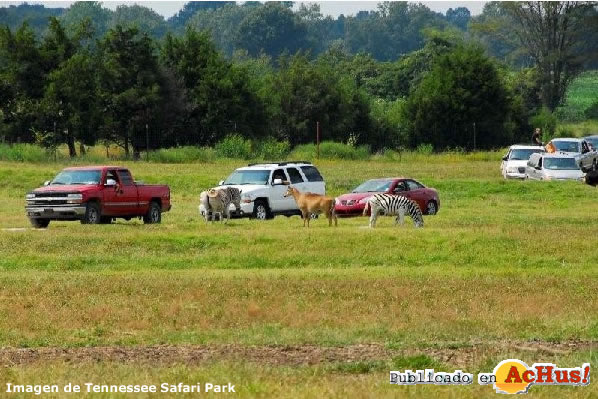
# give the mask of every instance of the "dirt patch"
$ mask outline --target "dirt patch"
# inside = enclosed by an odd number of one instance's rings
[[[572,341],[560,343],[536,342],[502,342],[475,344],[469,346],[408,349],[389,349],[380,344],[362,344],[337,347],[325,347],[313,345],[275,346],[245,346],[233,344],[221,345],[176,345],[95,347],[75,348],[0,348],[0,364],[5,367],[28,365],[39,363],[56,362],[72,363],[101,362],[134,363],[162,365],[175,364],[197,365],[220,361],[243,361],[269,365],[313,365],[331,363],[345,363],[362,361],[388,360],[397,356],[409,356],[419,354],[425,354],[444,364],[458,366],[470,366],[478,363],[489,357],[525,353],[553,357],[584,350],[597,349],[598,343],[587,341]]]

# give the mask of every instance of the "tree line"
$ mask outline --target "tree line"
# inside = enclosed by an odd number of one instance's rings
[[[188,4],[168,22],[174,27],[158,31],[148,11],[139,22],[139,5],[108,12],[97,3],[75,3],[63,16],[51,15],[42,35],[26,22],[17,27],[5,25],[0,30],[0,139],[10,142],[37,142],[48,147],[66,143],[72,156],[77,154],[76,144],[116,143],[135,156],[149,144],[151,149],[187,145],[213,145],[231,133],[257,140],[279,140],[294,145],[313,142],[318,121],[327,140],[369,145],[373,150],[430,144],[437,148],[491,148],[527,137],[532,118],[544,108],[552,111],[561,103],[569,81],[593,59],[584,38],[595,19],[595,7],[587,3],[491,3],[474,29],[467,9],[449,10],[445,17],[422,6],[403,3],[382,3],[376,12],[359,13],[335,27],[342,18],[323,18],[316,6],[291,8],[291,3],[266,3],[205,2]],[[492,54],[500,50],[508,42],[529,60],[507,62]],[[533,28],[543,29],[548,40],[533,40]]]

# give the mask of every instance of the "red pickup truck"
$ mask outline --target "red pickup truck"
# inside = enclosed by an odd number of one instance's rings
[[[161,223],[161,213],[170,210],[170,188],[166,185],[148,185],[135,183],[128,169],[116,166],[89,166],[67,168],[63,170],[51,181],[44,182],[44,187],[38,188],[26,195],[26,214],[35,228],[44,228],[48,226],[51,220],[79,220],[84,224],[106,224],[111,223],[113,219],[122,218],[129,220],[136,217],[143,218],[144,224]]]

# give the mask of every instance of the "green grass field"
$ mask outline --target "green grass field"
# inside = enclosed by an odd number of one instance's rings
[[[1,380],[16,383],[116,383],[203,382],[236,383],[238,395],[256,397],[394,397],[399,393],[412,397],[478,397],[495,395],[491,386],[442,387],[430,386],[395,387],[388,384],[388,370],[433,366],[438,370],[491,371],[499,361],[514,355],[529,363],[552,361],[563,367],[576,367],[587,361],[597,365],[598,312],[597,189],[580,183],[504,181],[499,172],[501,152],[492,153],[427,155],[407,154],[399,161],[324,161],[316,163],[327,181],[328,194],[339,195],[371,177],[411,176],[440,191],[441,205],[439,215],[425,217],[425,228],[415,229],[409,219],[403,228],[394,228],[391,217],[382,219],[375,230],[366,229],[366,218],[340,219],[338,228],[329,228],[322,218],[305,230],[299,217],[278,217],[271,221],[233,220],[227,225],[206,223],[197,216],[198,194],[246,162],[233,160],[188,164],[124,163],[140,181],[171,185],[173,206],[160,225],[145,226],[138,221],[93,226],[70,222],[52,222],[48,230],[31,230],[24,214],[24,195],[66,165],[0,162],[0,340]],[[67,360],[55,355],[25,357],[17,348],[39,351],[65,348],[76,354],[87,349],[163,347],[195,351],[205,348],[222,355],[204,360],[188,355],[145,357],[133,354],[124,361],[99,355]],[[595,383],[587,387],[531,387],[535,397],[590,397],[598,395]],[[363,352],[363,345],[372,345],[372,352]],[[289,360],[290,349],[300,354]]]

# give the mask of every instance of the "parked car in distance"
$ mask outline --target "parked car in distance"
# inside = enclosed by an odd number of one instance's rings
[[[548,152],[550,152],[549,148],[553,147],[555,151],[552,152],[559,152],[574,155],[577,159],[584,151],[587,152],[589,148],[588,143],[585,139],[577,138],[556,138],[551,140],[546,144],[546,148]]]
[[[526,179],[539,180],[583,180],[584,174],[580,169],[576,160],[572,154],[560,153],[537,153],[531,155],[526,168]]]
[[[588,151],[583,152],[579,159],[579,165],[582,172],[586,173],[585,177],[585,181],[587,184],[594,185],[598,184],[598,135],[584,136],[584,140],[588,143],[590,147]]]
[[[113,219],[122,218],[129,220],[136,217],[143,219],[144,223],[148,224],[161,222],[161,213],[171,209],[170,196],[170,188],[165,185],[147,185],[135,182],[129,170],[118,166],[89,166],[85,167],[73,167],[62,170],[53,180],[45,182],[43,187],[38,188],[26,194],[26,214],[35,228],[46,228],[52,220],[78,220],[85,224],[104,224],[111,223]]]
[[[517,145],[512,145],[506,155],[502,158],[501,167],[501,173],[505,179],[513,178],[524,179],[525,177],[525,170],[529,159],[532,154],[545,152],[544,147],[537,145],[531,145],[519,144]]]
[[[241,192],[241,209],[238,214],[233,203],[230,207],[230,215],[236,217],[251,217],[261,220],[270,219],[277,215],[284,215],[288,216],[301,214],[293,197],[283,197],[289,184],[296,188],[301,192],[310,192],[324,195],[326,189],[324,179],[316,167],[308,161],[289,161],[287,162],[259,163],[236,169],[226,180],[220,182],[219,186],[238,188]],[[201,214],[204,215],[206,211],[201,204],[199,208]]]
[[[395,195],[402,195],[413,200],[417,203],[424,214],[430,215],[434,215],[438,212],[440,205],[439,195],[435,189],[426,187],[421,183],[413,179],[400,177],[398,178],[381,178],[368,180],[357,187],[350,193],[344,194],[336,198],[335,211],[338,216],[358,216],[362,214],[368,198],[375,194],[383,193]]]
[[[598,134],[594,134],[596,135],[591,135],[583,137],[583,139],[589,143],[592,147],[594,150],[598,150]]]

